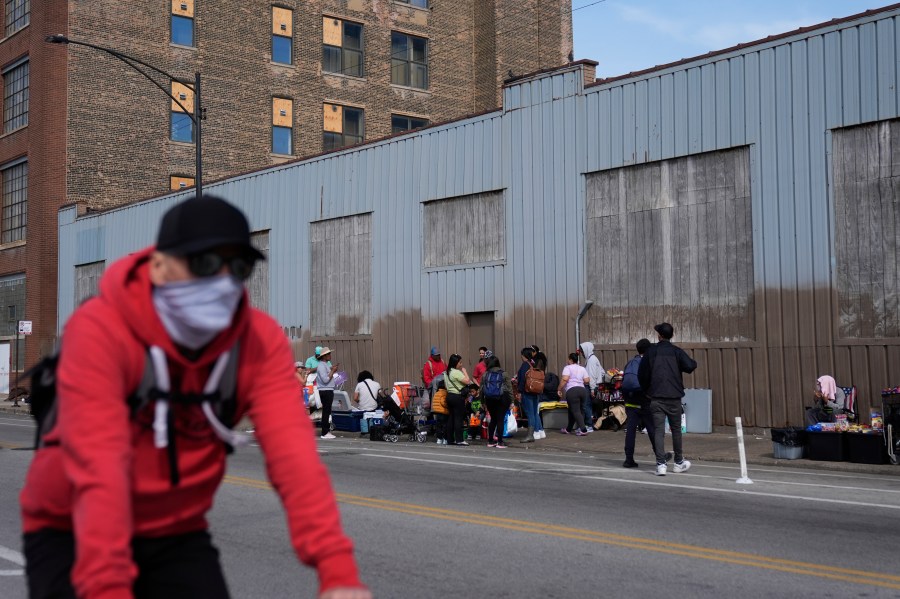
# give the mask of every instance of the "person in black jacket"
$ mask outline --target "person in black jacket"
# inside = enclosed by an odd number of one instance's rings
[[[650,347],[640,362],[638,377],[642,389],[650,401],[650,410],[653,418],[655,433],[654,448],[656,455],[657,467],[656,474],[663,477],[667,472],[664,438],[667,419],[671,430],[675,463],[674,472],[679,473],[687,471],[692,464],[684,458],[682,449],[681,416],[683,411],[681,400],[684,396],[683,373],[692,373],[698,364],[680,348],[670,343],[674,333],[673,325],[664,322],[653,327],[658,335],[658,343]]]

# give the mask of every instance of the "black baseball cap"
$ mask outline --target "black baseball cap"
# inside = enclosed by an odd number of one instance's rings
[[[666,322],[664,322],[654,326],[654,330],[665,339],[671,339],[674,335],[674,329],[672,325]]]
[[[161,252],[178,256],[185,256],[224,246],[236,246],[246,251],[248,258],[265,260],[265,256],[251,245],[249,224],[244,214],[235,206],[216,196],[208,195],[186,200],[169,209],[163,216],[157,238],[156,249]]]

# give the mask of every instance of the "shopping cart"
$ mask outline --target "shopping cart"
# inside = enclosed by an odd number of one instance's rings
[[[895,388],[888,391],[882,392],[883,430],[884,440],[889,458],[892,464],[898,464],[898,454],[900,454],[900,388]]]

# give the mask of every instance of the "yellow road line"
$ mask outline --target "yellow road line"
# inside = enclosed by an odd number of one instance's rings
[[[479,514],[475,516],[467,512],[422,506],[360,496],[338,493],[337,498],[341,503],[405,514],[541,535],[589,542],[758,568],[830,579],[856,584],[863,584],[893,589],[900,589],[900,576],[836,567],[820,564],[789,560],[738,552],[601,532]],[[226,475],[225,481],[232,484],[271,491],[271,487],[266,481]]]
[[[0,448],[11,449],[21,449],[25,447],[16,444],[0,441]]]

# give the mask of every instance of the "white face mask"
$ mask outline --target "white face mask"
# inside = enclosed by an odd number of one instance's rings
[[[227,274],[167,284],[153,288],[153,300],[154,306],[167,332],[176,344],[192,350],[197,350],[209,343],[213,338],[230,325],[238,305],[243,295],[243,284],[231,275]]]

